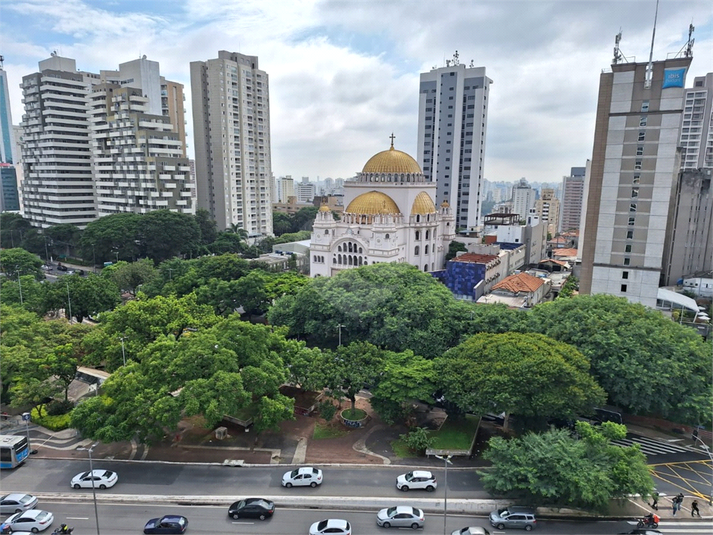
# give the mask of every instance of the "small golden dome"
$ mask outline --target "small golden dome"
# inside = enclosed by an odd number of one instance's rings
[[[328,205],[324,204],[322,204],[319,209],[319,212],[330,212],[331,210]]]
[[[425,192],[420,192],[416,197],[413,203],[411,211],[411,215],[418,214],[429,214],[437,212],[435,206],[429,195]]]
[[[411,156],[404,152],[394,149],[393,144],[389,149],[378,153],[369,159],[363,168],[362,173],[395,173],[399,174],[403,173],[420,174],[422,173],[419,165]]]
[[[449,208],[450,206],[450,204],[446,201],[445,200],[440,204],[441,208]]]
[[[397,214],[401,213],[398,207],[391,197],[383,193],[376,191],[371,191],[366,193],[361,194],[351,201],[345,211],[347,213],[372,215],[377,214]]]

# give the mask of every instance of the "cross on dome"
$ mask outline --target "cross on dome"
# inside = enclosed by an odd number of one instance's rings
[[[395,149],[394,148],[394,140],[396,136],[392,132],[391,136],[388,137],[391,139],[391,150]]]

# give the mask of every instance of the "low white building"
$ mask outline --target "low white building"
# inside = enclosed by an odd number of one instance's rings
[[[443,269],[450,242],[454,239],[455,218],[447,202],[443,202],[438,209],[435,204],[436,184],[426,180],[417,162],[409,155],[394,148],[393,141],[390,148],[377,154],[370,159],[355,179],[344,183],[344,203],[346,207],[340,221],[335,220],[329,207],[322,206],[314,222],[311,247],[310,276],[331,276],[344,269],[386,262],[406,262],[428,272]]]

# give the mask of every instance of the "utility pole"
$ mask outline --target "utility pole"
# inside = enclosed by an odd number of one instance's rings
[[[444,460],[445,471],[444,482],[445,495],[444,502],[444,507],[443,530],[443,535],[447,535],[447,529],[446,525],[447,521],[447,496],[448,488],[447,481],[448,465],[453,463],[449,460],[453,457],[450,455],[444,456],[436,455],[434,456],[439,459]]]
[[[341,332],[342,328],[346,326],[342,325],[341,323],[337,325],[338,331],[338,346],[340,346],[342,345],[342,341]]]
[[[66,285],[67,289],[68,302],[69,322],[71,325],[72,319],[71,301],[70,294],[68,280],[65,278]]]
[[[97,505],[95,484],[94,479],[93,467],[92,458],[92,454],[93,448],[97,445],[96,443],[88,448],[81,447],[77,448],[77,451],[87,451],[89,456],[90,470],[92,485],[93,498],[95,514],[96,526],[96,531],[97,535],[100,535],[99,518]]]
[[[125,347],[124,342],[125,338],[124,337],[120,337],[122,352],[123,366],[127,365],[126,364],[125,351]]]

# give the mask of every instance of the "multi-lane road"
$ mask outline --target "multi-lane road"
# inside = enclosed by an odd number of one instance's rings
[[[443,472],[436,471],[440,486],[435,492],[401,492],[395,489],[395,477],[404,471],[404,467],[324,467],[324,484],[317,488],[283,488],[279,483],[287,466],[229,468],[218,466],[132,462],[95,461],[94,467],[115,470],[120,475],[119,483],[113,488],[97,492],[100,532],[104,534],[140,533],[147,519],[169,513],[182,514],[190,519],[189,533],[201,534],[286,535],[307,533],[311,523],[326,518],[343,518],[352,523],[354,535],[390,532],[375,526],[375,513],[381,507],[412,502],[426,509],[426,526],[420,533],[441,535],[444,531],[442,507],[445,496]],[[24,467],[0,473],[0,489],[4,492],[18,491],[38,494],[41,498],[40,506],[55,513],[55,527],[64,522],[76,527],[75,535],[96,533],[96,520],[89,490],[71,490],[68,483],[73,475],[88,468],[86,461],[68,461],[32,459]],[[489,526],[486,513],[497,504],[483,490],[474,470],[450,470],[448,474],[448,503],[447,532],[470,525],[487,527],[494,534],[500,533]],[[595,535],[624,533],[634,527],[624,521],[555,520],[539,519],[537,531],[542,534],[563,535],[568,534]],[[276,501],[278,511],[269,521],[233,520],[227,517],[227,505],[234,499],[251,495],[266,496]],[[713,532],[713,523],[681,519],[674,522],[664,522],[660,528],[663,533],[690,535]]]

